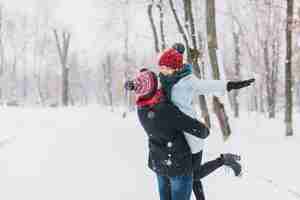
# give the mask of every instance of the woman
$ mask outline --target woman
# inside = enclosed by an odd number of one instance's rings
[[[160,198],[162,200],[189,200],[191,196],[193,179],[193,174],[192,155],[189,147],[184,137],[183,131],[202,139],[205,139],[209,134],[208,128],[200,122],[184,114],[176,107],[165,100],[165,97],[161,90],[157,89],[158,82],[156,76],[153,72],[143,69],[133,81],[129,81],[125,83],[125,89],[134,91],[136,95],[136,100],[138,111],[138,117],[140,122],[148,136],[149,152],[148,166],[156,173],[158,182]]]
[[[200,80],[193,75],[191,65],[183,65],[183,60],[182,55],[184,52],[184,46],[177,42],[173,47],[164,51],[159,59],[160,79],[163,91],[165,92],[167,99],[173,103],[183,112],[196,120],[196,113],[193,104],[194,95],[222,94],[233,89],[239,89],[250,85],[255,80],[253,79],[243,81],[229,82],[218,80]],[[226,165],[233,169],[237,177],[241,172],[241,165],[237,162],[240,158],[236,155],[232,154],[221,154],[221,157],[201,165],[204,143],[204,142],[201,138],[197,138],[190,134],[185,133],[185,137],[193,154],[194,170],[194,177],[193,190],[197,200],[201,200],[205,199],[200,179],[222,166]]]

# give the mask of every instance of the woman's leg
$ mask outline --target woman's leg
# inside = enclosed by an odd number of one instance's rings
[[[172,200],[190,200],[191,196],[192,189],[193,183],[193,177],[191,176],[177,176],[175,177],[170,177],[171,187],[171,196]]]
[[[158,185],[159,190],[160,200],[171,200],[171,186],[169,178],[167,176],[163,176],[157,175]]]
[[[224,153],[226,154],[221,154],[221,156],[211,161],[209,161],[203,164],[199,163],[199,162],[194,165],[194,180],[199,180],[205,177],[224,165],[228,166],[229,167],[233,170],[235,175],[238,176],[241,174],[242,169],[241,165],[238,161],[240,160],[240,156],[234,154],[228,153]],[[201,161],[202,159],[202,154],[201,156]]]
[[[224,161],[220,158],[217,158],[217,159],[210,161],[207,162],[203,164],[198,166],[198,168],[195,168],[194,173],[194,180],[197,181],[205,177],[224,165]]]
[[[195,199],[198,200],[205,200],[205,197],[202,184],[200,180],[196,180],[198,181],[193,181],[193,192],[195,196]]]
[[[201,164],[202,160],[202,151],[197,154],[193,154],[193,163],[194,173],[193,192],[195,196],[196,200],[205,200],[205,197],[203,187],[201,181],[201,179],[205,177],[216,170],[217,169],[224,165],[228,166],[234,170],[236,176],[238,176],[241,172],[241,166],[237,161],[240,159],[238,155],[232,154],[221,154],[221,156],[214,160]]]
[[[202,157],[203,151],[200,152],[192,155],[193,161],[193,166],[194,172],[193,177],[194,175],[193,188],[193,192],[195,196],[196,200],[205,200],[205,197],[203,187],[200,179],[208,175],[223,165],[223,161],[222,163],[221,160],[217,159],[212,161],[207,162],[202,165]]]
[[[234,172],[237,177],[241,174],[242,169],[241,164],[237,161],[240,161],[241,157],[235,154],[228,153],[220,154],[222,155],[214,160],[210,161],[209,161],[203,164],[201,164],[202,160],[202,151],[200,152],[192,155],[193,161],[194,180],[196,181],[201,179],[205,177],[217,169],[224,165],[230,167]]]

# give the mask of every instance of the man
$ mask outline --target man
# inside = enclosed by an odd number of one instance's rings
[[[161,90],[157,89],[158,82],[155,74],[149,70],[143,69],[133,81],[129,81],[125,83],[125,89],[134,91],[136,95],[136,102],[138,109],[138,117],[141,124],[148,135],[149,153],[148,166],[156,173],[158,182],[160,198],[162,200],[189,200],[191,196],[193,177],[193,170],[192,155],[189,147],[184,137],[183,131],[200,138],[205,139],[209,134],[208,128],[202,123],[184,114],[176,107],[165,100],[165,97]]]

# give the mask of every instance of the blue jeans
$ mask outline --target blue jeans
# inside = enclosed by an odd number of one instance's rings
[[[160,200],[190,200],[193,184],[193,180],[192,176],[176,176],[172,177],[164,176],[157,175],[158,183],[159,188]]]

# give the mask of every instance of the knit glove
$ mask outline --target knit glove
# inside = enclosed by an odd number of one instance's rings
[[[135,86],[134,81],[126,81],[124,85],[124,88],[127,90],[131,91],[135,90]]]
[[[227,82],[227,90],[228,92],[234,89],[239,89],[250,86],[255,80],[253,77],[252,79],[250,79],[242,81],[231,81]]]

